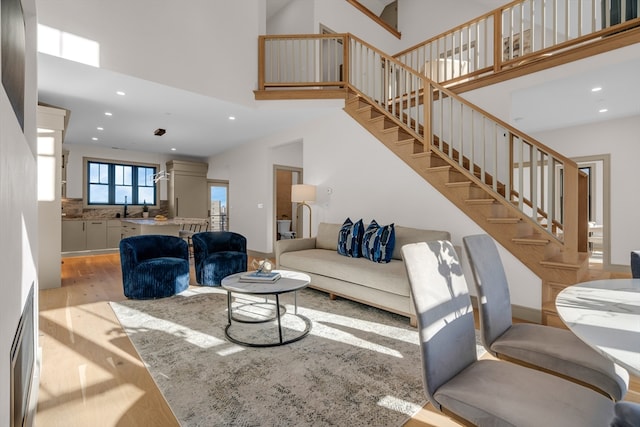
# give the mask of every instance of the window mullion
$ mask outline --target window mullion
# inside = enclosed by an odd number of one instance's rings
[[[115,165],[113,164],[108,164],[108,182],[109,204],[114,205],[115,203]]]

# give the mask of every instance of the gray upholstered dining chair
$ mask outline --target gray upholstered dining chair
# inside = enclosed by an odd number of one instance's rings
[[[437,409],[466,425],[491,426],[607,426],[614,415],[614,402],[594,391],[550,374],[500,360],[477,360],[473,310],[468,290],[455,249],[449,241],[433,241],[404,245],[402,252],[417,315],[424,387],[426,396]]]
[[[629,375],[627,371],[594,350],[568,330],[543,325],[528,323],[512,323],[512,315],[510,295],[505,272],[495,243],[489,235],[482,234],[463,237],[463,243],[469,260],[478,301],[481,340],[486,350],[498,358],[521,364],[551,373],[589,387],[617,401],[624,397],[628,389]]]
[[[640,250],[633,250],[635,251],[631,251],[630,258],[630,262],[632,277],[635,278],[640,278]]]

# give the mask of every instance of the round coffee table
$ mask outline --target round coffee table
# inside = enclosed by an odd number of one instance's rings
[[[233,274],[224,278],[221,282],[221,287],[227,291],[228,317],[228,323],[225,329],[225,335],[231,342],[250,347],[269,347],[285,345],[295,342],[305,337],[311,331],[311,320],[297,312],[297,291],[308,286],[310,279],[306,274],[292,271],[276,270],[282,276],[275,282],[251,282],[241,281],[240,278],[245,272]],[[252,302],[244,305],[254,306],[268,304],[275,305],[275,315],[264,319],[245,319],[234,316],[232,304],[232,293],[237,293],[255,296],[262,296],[275,295],[275,304],[269,303]],[[230,331],[233,322],[248,324],[265,323],[277,319],[279,341],[274,342],[258,343],[245,341],[233,336]],[[289,339],[283,339],[282,316],[287,314],[286,309],[280,302],[280,294],[294,293],[294,313],[290,314],[297,317],[303,321],[305,325],[303,331]]]

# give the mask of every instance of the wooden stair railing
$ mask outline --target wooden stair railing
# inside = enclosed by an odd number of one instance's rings
[[[437,150],[423,151],[423,145],[377,106],[356,90],[351,89],[344,110],[375,136],[433,186],[437,189],[542,279],[542,323],[557,326],[563,325],[556,313],[554,302],[558,290],[577,282],[586,276],[588,265],[588,254],[584,252],[571,255],[563,251],[550,236],[539,232],[531,225],[528,216],[524,216],[512,203],[507,203],[504,198],[499,198],[465,171],[458,168],[458,163],[444,157]]]
[[[268,36],[274,46],[266,47],[266,38],[261,38],[261,69],[282,71],[270,61],[282,61],[267,53],[268,49],[286,57],[286,63],[309,64],[309,55],[314,58],[326,57],[335,58],[335,77],[331,77],[330,67],[312,67],[315,71],[297,77],[292,87],[298,90],[306,78],[312,93],[322,93],[328,89],[317,82],[332,82],[347,100],[345,110],[540,277],[543,282],[543,322],[553,323],[554,311],[546,283],[574,284],[585,274],[586,248],[586,230],[583,248],[578,234],[581,220],[578,192],[578,169],[575,163],[414,71],[363,41],[349,34],[339,35],[333,34],[310,41],[308,36],[301,38],[296,47],[296,36]],[[562,189],[562,217],[558,213],[558,188]],[[562,186],[557,179],[559,170],[564,170]],[[268,86],[269,79],[262,79],[263,89]],[[278,41],[286,43],[286,47],[278,46]]]
[[[559,184],[557,171],[562,169],[565,179],[577,184],[578,168],[574,162],[461,98],[445,88],[427,79],[354,36],[349,36],[349,52],[351,73],[348,77],[350,87],[354,88],[395,119],[398,123],[420,139],[425,151],[435,150],[475,176],[479,171],[481,185],[485,185],[514,204],[536,222],[540,212],[547,220],[547,227],[541,231],[549,234],[562,243],[564,252],[586,251],[586,247],[580,248],[577,243],[577,223],[566,223],[559,218],[556,193]],[[572,195],[563,190],[564,212],[568,209],[577,214],[577,196],[571,201]],[[364,64],[381,64],[380,68],[372,67],[362,70]],[[562,234],[556,231],[559,224]],[[380,83],[372,85],[371,80]]]
[[[569,61],[561,56],[573,51],[570,61],[580,59],[580,53],[585,57],[638,42],[640,38],[640,21],[635,10],[626,11],[626,2],[619,3],[621,19],[611,21],[611,14],[604,13],[603,9],[615,11],[616,5],[610,0],[516,0],[420,43],[393,56],[410,68],[451,89],[457,93],[484,85],[534,72]]]

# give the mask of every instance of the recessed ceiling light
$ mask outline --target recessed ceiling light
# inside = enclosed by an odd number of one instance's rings
[[[234,120],[237,118],[234,116],[229,116],[228,119],[230,120]]]
[[[96,137],[92,137],[93,142],[94,141],[98,141],[98,138]]]
[[[97,127],[98,132],[99,131],[103,131],[105,129],[102,127]]]
[[[110,112],[105,112],[104,114],[107,116],[112,116],[112,113]]]
[[[126,95],[126,93],[122,91],[117,91],[116,94],[120,96],[122,96]]]
[[[176,151],[176,148],[171,148],[171,151]]]
[[[602,90],[602,87],[595,87],[590,90],[593,92],[598,92]]]
[[[604,108],[603,108],[599,110],[599,113],[604,113],[608,111],[608,109]]]

